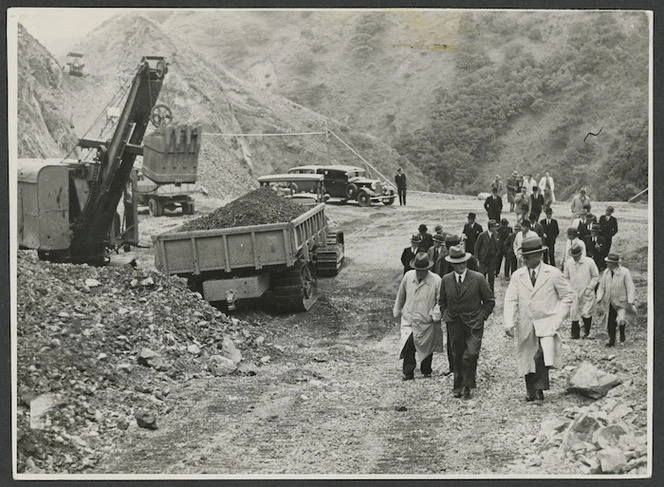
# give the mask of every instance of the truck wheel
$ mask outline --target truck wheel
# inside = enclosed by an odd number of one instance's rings
[[[160,201],[156,198],[151,198],[148,202],[149,211],[150,215],[154,217],[158,217],[163,215],[163,207]]]
[[[391,205],[394,203],[395,199],[395,197],[393,196],[383,200],[383,204],[387,206]]]
[[[272,291],[272,300],[274,308],[279,312],[308,311],[318,299],[316,274],[312,264],[298,261],[295,265],[280,275],[275,276],[275,280]]]
[[[360,206],[365,207],[371,206],[371,199],[369,195],[365,192],[360,192],[357,197],[357,200]]]

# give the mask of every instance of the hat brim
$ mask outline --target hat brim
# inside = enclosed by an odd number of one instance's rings
[[[432,262],[430,262],[428,266],[424,267],[415,267],[415,259],[412,259],[409,264],[412,269],[417,270],[427,270],[433,267],[434,263]]]
[[[543,246],[540,248],[529,251],[524,252],[522,251],[521,250],[521,255],[529,255],[537,253],[541,253],[549,249],[548,248],[547,246]],[[522,248],[523,247],[520,247],[520,251]]]
[[[466,252],[464,256],[462,257],[457,258],[453,258],[449,256],[445,256],[445,260],[448,262],[453,264],[458,263],[463,263],[467,261],[471,258],[472,254]]]
[[[608,258],[609,257],[605,257],[604,260],[605,262],[610,263],[619,263],[623,261],[621,259],[617,260],[613,260]]]

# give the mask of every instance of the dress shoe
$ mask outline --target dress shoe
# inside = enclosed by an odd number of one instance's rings
[[[532,402],[534,401],[536,397],[536,393],[535,390],[529,390],[527,391],[526,402]]]
[[[606,343],[605,346],[606,347],[614,347],[615,345],[615,343],[614,343],[608,342],[610,343]]]
[[[535,399],[540,400],[544,400],[544,397],[543,390],[536,390],[536,392]]]
[[[431,378],[432,376],[432,374],[430,373],[424,373],[422,374],[424,378]]]
[[[449,376],[452,372],[451,370],[447,370],[442,373],[443,376]]]
[[[455,398],[459,398],[462,397],[463,391],[462,393],[462,389],[454,389],[453,391],[453,395]]]
[[[471,389],[467,387],[464,387],[462,391],[463,398],[465,399],[469,399],[471,396]]]
[[[412,374],[404,374],[401,379],[403,381],[415,380],[414,379],[414,375]]]

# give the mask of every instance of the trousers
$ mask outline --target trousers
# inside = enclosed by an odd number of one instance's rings
[[[447,322],[447,324],[450,335],[454,380],[454,391],[459,390],[463,387],[476,388],[476,370],[484,329],[483,325],[474,328],[465,324],[460,321]]]
[[[549,390],[549,369],[545,365],[543,352],[540,344],[534,358],[536,371],[537,372],[526,374],[525,377],[526,387],[528,392],[535,390]]]
[[[397,189],[399,200],[400,205],[406,205],[406,188],[397,188]]]
[[[403,360],[403,375],[412,375],[416,368],[416,351],[413,336],[411,333],[402,350]],[[431,374],[432,370],[432,364],[433,352],[423,359],[420,365],[420,370],[422,374]]]

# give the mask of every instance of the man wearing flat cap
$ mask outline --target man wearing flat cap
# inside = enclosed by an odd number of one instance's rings
[[[521,244],[521,254],[525,265],[513,273],[505,295],[504,308],[504,326],[506,334],[511,337],[516,337],[517,365],[518,373],[526,379],[526,402],[544,399],[543,391],[549,389],[549,367],[562,367],[562,342],[559,332],[568,313],[573,299],[573,293],[568,282],[558,269],[542,262],[542,254],[546,249],[538,235],[524,239]]]
[[[609,335],[609,341],[605,346],[610,347],[615,346],[616,334],[616,329],[619,325],[621,345],[625,340],[626,325],[636,323],[635,288],[629,269],[621,265],[621,260],[619,254],[611,253],[605,259],[607,268],[602,275],[598,289],[596,298],[603,312],[602,324],[606,327]]]
[[[595,290],[599,282],[599,271],[594,261],[583,253],[583,248],[579,245],[573,245],[571,249],[571,257],[567,262],[563,273],[564,277],[568,280],[574,293],[573,300],[570,310],[571,330],[571,335],[572,339],[580,339],[580,321],[583,320],[583,329],[584,333],[583,338],[588,338],[592,324],[592,319],[595,302]]]
[[[425,252],[419,252],[410,263],[412,269],[405,274],[400,284],[393,310],[393,314],[396,319],[401,315],[400,328],[401,337],[399,358],[403,359],[403,375],[402,380],[413,380],[416,366],[419,359],[421,372],[424,377],[431,377],[432,370],[431,366],[433,353],[443,351],[443,337],[440,325],[441,314],[437,300],[441,286],[441,278],[429,270],[433,265]]]
[[[419,247],[421,243],[422,239],[420,235],[416,234],[411,236],[411,245],[403,250],[401,258],[401,261],[404,268],[404,274],[410,270],[411,270],[410,263],[415,256],[419,251]]]
[[[494,285],[498,255],[497,224],[496,220],[492,219],[488,221],[488,229],[480,234],[477,240],[475,247],[474,254],[479,261],[480,271],[488,281],[491,291],[494,292]]]
[[[453,393],[454,397],[470,398],[472,389],[476,387],[476,370],[484,329],[484,323],[492,312],[495,305],[494,295],[484,277],[478,272],[467,269],[466,263],[470,258],[470,254],[464,251],[460,245],[450,248],[449,254],[445,259],[453,266],[453,272],[446,274],[442,280],[439,302],[441,315],[447,326],[452,357],[454,378]]]

